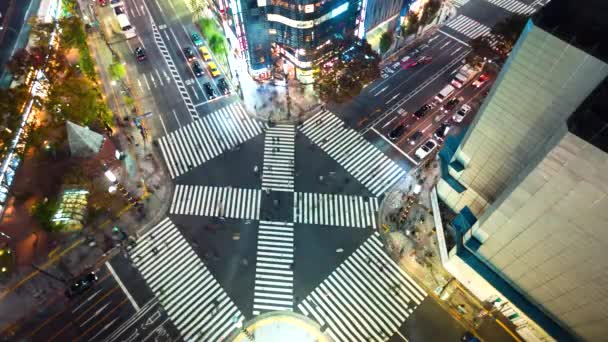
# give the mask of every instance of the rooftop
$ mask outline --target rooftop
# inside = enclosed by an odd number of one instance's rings
[[[608,20],[606,20],[606,13],[608,13],[608,1],[604,0],[553,0],[536,14],[533,19],[535,25],[551,33],[557,37],[583,50],[593,56],[608,63],[608,40],[605,38],[608,33]]]

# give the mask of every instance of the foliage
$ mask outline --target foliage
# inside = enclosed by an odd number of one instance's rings
[[[57,225],[53,224],[52,219],[58,207],[58,203],[56,201],[48,200],[46,201],[41,201],[37,203],[32,206],[32,216],[40,225],[44,229],[50,232],[56,231],[60,231],[62,227]]]
[[[441,0],[429,0],[424,6],[420,20],[421,25],[427,25],[431,23],[436,16],[441,6]]]
[[[22,109],[29,96],[29,91],[27,85],[23,85],[13,88],[0,88],[0,154],[3,154],[10,145],[16,131],[19,127],[22,117]]]
[[[221,56],[223,57],[227,55],[227,45],[226,41],[222,35],[218,33],[218,34],[213,35],[207,40],[210,50],[217,56]]]
[[[404,22],[405,20],[406,24],[401,27],[402,31],[402,36],[406,37],[417,32],[420,25],[420,20],[417,14],[411,11],[406,15]]]
[[[126,75],[126,68],[124,64],[118,61],[114,61],[109,65],[108,70],[111,79],[117,81],[122,80]]]
[[[512,49],[520,35],[527,22],[528,17],[522,15],[514,14],[499,22],[491,29],[491,33],[498,38],[496,47],[503,55],[507,55]]]
[[[210,37],[214,35],[219,34],[219,31],[216,23],[213,19],[207,18],[201,18],[199,22],[202,34],[206,39],[210,39]]]
[[[339,41],[334,44],[335,49],[344,50],[345,47],[352,47],[345,52],[341,53],[330,62],[334,65],[321,65],[315,72],[315,88],[322,100],[327,101],[343,102],[359,94],[364,85],[379,77],[380,73],[379,67],[380,57],[365,40],[358,41],[348,40]]]
[[[37,45],[48,45],[50,40],[51,34],[54,29],[54,23],[48,23],[42,22],[37,16],[33,16],[28,19],[28,23],[30,26],[30,34],[33,39],[31,40]]]
[[[82,20],[76,16],[72,16],[70,17],[64,17],[60,19],[58,23],[60,30],[59,38],[62,46],[66,48],[80,47],[86,43],[86,34]]]
[[[381,36],[379,45],[380,53],[384,53],[388,51],[392,45],[394,41],[394,39],[393,32],[389,30],[390,31],[385,31]]]
[[[87,78],[74,74],[69,75],[59,84],[54,85],[50,88],[48,98],[45,104],[48,113],[52,114],[55,122],[69,120],[84,125],[89,125],[98,118],[106,115],[107,108],[99,91],[94,82]]]

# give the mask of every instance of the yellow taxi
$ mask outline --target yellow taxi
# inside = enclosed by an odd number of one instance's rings
[[[210,72],[213,77],[217,77],[221,75],[215,63],[213,62],[209,62],[208,64],[208,68]]]
[[[209,61],[212,59],[209,51],[207,47],[205,46],[201,46],[200,49],[201,54],[204,61]]]

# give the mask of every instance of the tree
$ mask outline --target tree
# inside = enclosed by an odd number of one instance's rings
[[[379,67],[380,57],[365,40],[348,40],[339,41],[334,44],[334,49],[341,52],[337,53],[333,60],[319,67],[315,72],[315,88],[320,97],[325,101],[343,102],[356,96],[359,94],[364,85],[379,77],[380,73]]]
[[[209,47],[213,53],[217,56],[222,56],[222,58],[225,58],[227,54],[227,45],[225,40],[223,36],[218,33],[213,35],[207,40]]]
[[[212,36],[219,33],[217,27],[217,26],[214,20],[209,18],[202,18],[199,22],[202,34],[206,39],[208,39]]]
[[[94,82],[87,78],[74,74],[70,74],[60,83],[51,85],[45,105],[48,113],[53,115],[54,122],[60,122],[69,120],[82,125],[89,125],[96,120],[105,117],[107,108],[102,97]]]
[[[496,58],[497,52],[491,47],[490,42],[488,36],[481,36],[471,40],[469,43],[471,47],[471,51],[465,59],[468,64],[475,66],[481,66],[485,60],[492,59]]]
[[[418,29],[420,25],[420,21],[418,16],[415,12],[409,11],[405,18],[405,24],[401,27],[402,31],[402,34],[404,37],[417,33]]]
[[[46,23],[41,21],[38,17],[33,16],[27,21],[30,26],[30,35],[34,38],[33,40],[36,45],[49,45],[51,34],[54,31],[55,27],[54,23]]]
[[[62,226],[53,224],[52,219],[58,207],[58,203],[56,201],[46,200],[37,203],[32,206],[31,211],[32,216],[40,225],[44,229],[50,232],[62,230]]]
[[[379,46],[380,53],[384,54],[384,53],[388,51],[392,45],[394,41],[393,31],[387,30],[381,36]]]
[[[528,17],[522,15],[514,14],[495,24],[490,32],[498,38],[495,48],[505,55],[508,55],[517,41],[528,20]]]
[[[426,25],[430,24],[435,17],[437,13],[441,6],[441,0],[430,0],[424,5],[420,21],[422,25]]]
[[[126,68],[124,64],[118,61],[114,61],[109,65],[108,70],[111,79],[115,81],[118,81],[123,79],[126,75]]]
[[[84,25],[82,21],[79,17],[75,16],[69,17],[64,17],[60,19],[58,23],[60,30],[59,38],[63,46],[67,48],[80,47],[84,44],[86,44],[86,33],[84,29]]]

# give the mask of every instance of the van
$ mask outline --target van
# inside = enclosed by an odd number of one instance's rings
[[[448,84],[435,96],[435,98],[438,102],[442,102],[447,98],[448,98],[454,93],[455,89],[452,85]]]

